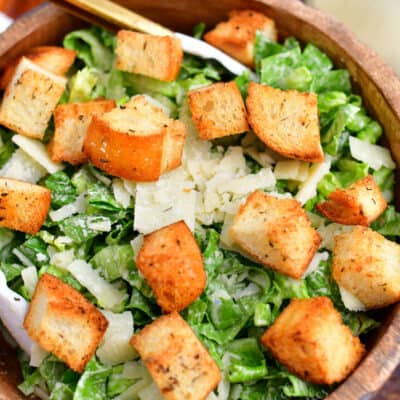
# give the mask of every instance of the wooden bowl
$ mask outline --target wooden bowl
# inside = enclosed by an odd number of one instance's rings
[[[229,10],[240,8],[252,8],[265,13],[276,20],[281,37],[293,35],[303,42],[312,42],[328,53],[338,66],[347,68],[351,73],[355,87],[360,93],[370,113],[382,123],[395,160],[400,166],[400,82],[392,71],[374,52],[364,45],[342,24],[322,13],[308,7],[296,0],[262,0],[258,1],[244,0],[202,0],[201,4],[195,0],[119,0],[118,2],[176,31],[191,32],[192,26],[203,20],[209,27],[226,18]],[[370,400],[388,378],[400,361],[400,305],[388,309],[381,311],[382,325],[368,340],[369,352],[356,371],[329,396],[328,400]],[[33,46],[59,43],[66,33],[87,24],[81,20],[68,14],[57,6],[47,4],[26,15],[15,23],[10,29],[0,36],[0,70],[9,61]],[[24,399],[14,386],[18,378],[18,366],[13,352],[0,340],[0,400]]]

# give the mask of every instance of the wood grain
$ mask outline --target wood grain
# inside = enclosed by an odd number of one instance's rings
[[[304,42],[312,42],[328,53],[334,60],[337,65],[349,69],[356,87],[362,96],[368,109],[383,125],[392,151],[396,161],[400,166],[400,82],[394,73],[374,52],[358,41],[354,35],[340,23],[320,12],[309,8],[296,0],[218,0],[203,0],[200,8],[197,0],[120,0],[119,3],[174,30],[189,32],[196,23],[203,21],[210,27],[227,16],[229,10],[239,8],[252,8],[265,13],[275,19],[282,37],[292,35]],[[329,400],[371,400],[396,367],[400,360],[400,306],[396,306],[382,313],[382,325],[378,332],[367,340],[370,352],[350,378],[328,397]],[[30,15],[24,17],[0,37],[0,69],[16,56],[33,46],[60,42],[61,38],[69,31],[82,26],[82,22],[53,5],[46,5]],[[8,374],[5,379],[0,379],[0,400],[21,398],[13,388],[11,379]],[[0,360],[10,356],[0,354]],[[0,361],[0,371],[6,369]]]

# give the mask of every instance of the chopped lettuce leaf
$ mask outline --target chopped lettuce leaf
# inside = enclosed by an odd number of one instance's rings
[[[46,178],[45,183],[46,187],[51,190],[51,204],[53,208],[57,208],[63,206],[72,202],[77,198],[76,191],[69,177],[65,171],[59,171]]]
[[[247,338],[243,339],[238,339],[230,343],[227,347],[230,356],[229,377],[230,382],[235,383],[251,381],[262,378],[267,375],[267,370],[266,361],[255,338]]]
[[[93,358],[87,365],[84,372],[80,378],[77,385],[76,390],[74,394],[74,400],[84,400],[88,399],[95,400],[108,400],[107,391],[107,380],[112,372],[112,368],[106,367],[102,365]]]
[[[95,254],[91,261],[93,267],[99,269],[103,277],[110,282],[122,277],[126,277],[133,268],[135,268],[134,255],[131,245],[127,244],[125,245],[114,245],[105,247]]]
[[[63,42],[65,48],[77,51],[77,57],[83,61],[87,66],[99,68],[105,71],[111,70],[110,69],[114,60],[113,51],[115,44],[115,37],[99,27],[92,27],[88,29],[76,30],[66,35]]]

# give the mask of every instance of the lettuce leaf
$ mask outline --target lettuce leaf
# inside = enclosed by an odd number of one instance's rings
[[[108,377],[112,374],[112,369],[101,365],[94,357],[87,365],[77,384],[73,399],[76,400],[84,400],[88,399],[95,400],[106,400],[110,397],[107,396],[107,381]]]
[[[68,49],[75,50],[77,53],[77,57],[83,61],[87,66],[100,69],[106,71],[110,71],[114,58],[115,36],[110,34],[101,28],[92,26],[91,28],[73,31],[65,36],[63,43],[64,47]]]
[[[90,262],[94,268],[99,269],[103,277],[110,282],[122,277],[128,275],[129,271],[135,268],[134,256],[132,248],[130,244],[124,245],[113,245],[105,247],[96,253]]]
[[[72,202],[76,199],[77,195],[76,190],[73,185],[70,178],[65,171],[59,171],[47,177],[45,181],[45,186],[51,190],[51,202],[52,208],[58,208]]]

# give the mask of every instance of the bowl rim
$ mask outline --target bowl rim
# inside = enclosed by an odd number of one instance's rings
[[[362,69],[378,94],[376,102],[385,102],[386,108],[392,110],[392,115],[382,115],[400,128],[400,81],[393,70],[372,50],[360,41],[352,31],[333,17],[321,11],[312,8],[297,0],[253,0],[248,3],[269,15],[268,10],[290,15],[297,20],[306,37],[318,32],[320,36],[320,40],[309,40],[329,53],[325,47],[331,42],[335,42],[342,55],[340,63],[349,69],[353,79],[357,83],[360,77],[359,73]],[[387,380],[400,362],[400,304],[396,304],[390,311],[381,333],[377,339],[374,346],[367,354],[354,372],[327,397],[328,400],[366,400],[371,399]],[[45,22],[55,18],[67,18],[75,20],[78,18],[67,15],[66,11],[53,4],[46,3],[25,14],[17,20],[4,32],[0,36],[0,70],[12,58],[16,57],[24,50],[20,45],[23,40],[40,28]],[[400,139],[395,136],[388,137],[391,148],[398,165],[400,165]],[[369,110],[374,114],[375,107],[370,103]]]

